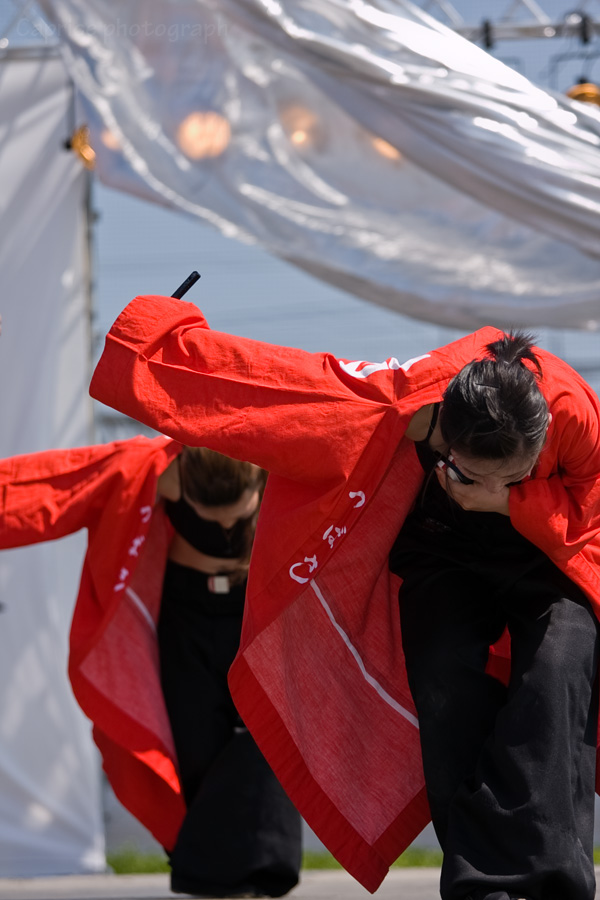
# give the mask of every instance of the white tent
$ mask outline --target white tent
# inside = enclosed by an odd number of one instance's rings
[[[1,457],[91,442],[91,406],[87,391],[91,363],[86,231],[86,176],[80,163],[63,145],[70,134],[73,90],[62,61],[55,53],[23,52],[4,54],[0,60],[0,170],[3,174],[0,202],[0,268],[3,285],[0,348],[0,384],[2,388]],[[73,698],[66,673],[68,632],[77,586],[85,535],[77,535],[59,542],[0,553],[0,596],[4,611],[0,615],[0,877],[99,871],[105,867],[103,827],[99,791],[99,766],[88,723]]]

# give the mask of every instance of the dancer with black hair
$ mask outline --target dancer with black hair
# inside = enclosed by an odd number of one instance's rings
[[[212,332],[194,305],[152,296],[133,300],[113,326],[91,386],[92,396],[191,445],[200,443],[264,466],[270,473],[254,549],[240,651],[230,671],[230,688],[241,714],[293,801],[330,850],[370,890],[376,889],[390,864],[432,817],[445,854],[440,886],[443,900],[593,900],[595,891],[592,852],[597,730],[598,619],[600,612],[600,402],[589,386],[564,361],[533,345],[527,335],[487,328],[404,363],[348,361]]]
[[[510,489],[531,477],[546,442],[551,415],[542,391],[543,372],[528,335],[517,332],[487,346],[489,357],[467,364],[450,382],[441,402],[422,407],[411,419],[406,435],[413,440],[426,477],[414,508],[405,521],[390,555],[391,569],[403,579],[399,594],[404,652],[409,682],[419,718],[424,771],[433,823],[444,852],[442,897],[480,899],[594,897],[593,835],[597,721],[598,622],[584,593],[541,550],[516,530],[510,519]],[[507,685],[487,673],[489,649],[507,631],[510,636],[512,667]]]

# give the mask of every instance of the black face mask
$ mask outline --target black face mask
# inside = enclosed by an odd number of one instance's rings
[[[233,559],[244,557],[248,549],[248,537],[249,525],[251,517],[244,519],[238,519],[232,528],[226,529],[219,523],[205,519],[198,515],[183,496],[177,501],[165,500],[165,511],[176,532],[182,536],[193,548],[207,555],[218,558]]]

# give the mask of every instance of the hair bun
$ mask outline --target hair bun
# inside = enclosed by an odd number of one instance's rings
[[[540,377],[542,373],[540,364],[533,350],[534,338],[532,334],[521,330],[511,330],[498,340],[487,345],[486,350],[498,364],[508,365],[523,364],[524,360],[531,361]]]

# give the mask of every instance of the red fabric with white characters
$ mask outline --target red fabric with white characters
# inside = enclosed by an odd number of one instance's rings
[[[416,720],[403,664],[397,603],[398,580],[388,572],[387,554],[423,480],[413,443],[402,438],[412,416],[421,406],[441,400],[450,378],[502,334],[491,326],[401,365],[395,358],[375,365],[266,344],[212,331],[195,305],[167,297],[141,297],[127,306],[110,331],[90,392],[98,399],[185,444],[205,446],[261,465],[270,472],[253,551],[241,648],[230,674],[231,689],[240,712],[291,797],[315,831],[346,868],[370,890],[375,890],[392,862],[428,821]],[[546,445],[531,479],[511,490],[511,518],[516,528],[544,551],[585,590],[598,612],[600,592],[600,492],[600,406],[594,393],[568,365],[541,349],[542,389],[553,416]],[[506,676],[508,648],[506,640],[494,649],[489,667],[500,677]]]
[[[23,455],[0,461],[0,548],[5,549],[59,538],[83,528],[88,529],[88,548],[83,565],[80,587],[71,628],[69,674],[75,696],[94,726],[93,735],[102,753],[104,769],[120,801],[168,848],[172,847],[186,812],[177,775],[175,750],[160,684],[156,630],[166,558],[172,529],[156,497],[158,475],[181,450],[180,444],[163,437],[152,440],[142,437],[111,444]]]

